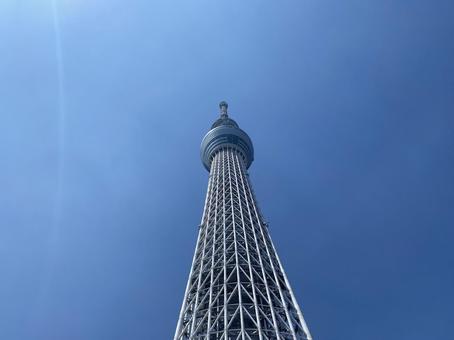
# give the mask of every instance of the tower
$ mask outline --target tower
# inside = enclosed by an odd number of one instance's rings
[[[247,171],[253,161],[254,153],[251,139],[227,114],[227,102],[220,102],[221,114],[204,138],[201,145],[201,158],[205,167],[210,173],[203,215],[192,265],[180,314],[174,340],[232,340],[299,339],[312,340],[310,334],[270,237],[267,226],[258,208]]]

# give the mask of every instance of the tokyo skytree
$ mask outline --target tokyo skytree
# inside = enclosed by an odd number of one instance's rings
[[[194,256],[175,335],[174,340],[232,340],[297,339],[312,340],[311,336],[270,237],[267,224],[261,214],[252,189],[247,170],[253,161],[254,153],[251,139],[227,113],[227,102],[220,102],[221,114],[203,139],[201,146],[201,158],[204,166],[209,172],[208,188]]]

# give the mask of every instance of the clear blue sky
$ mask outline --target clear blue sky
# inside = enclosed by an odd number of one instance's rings
[[[241,1],[60,0],[54,9],[51,0],[1,0],[0,5],[0,338],[7,340],[116,340],[169,339],[173,336],[193,253],[208,177],[199,159],[199,143],[218,113],[218,101],[228,100],[232,117],[250,134],[257,151],[250,173],[262,210],[269,222],[274,241],[315,340],[405,340],[448,339],[452,333],[454,296],[454,1],[355,0]]]

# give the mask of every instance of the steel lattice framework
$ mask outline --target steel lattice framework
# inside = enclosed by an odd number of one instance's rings
[[[228,105],[222,102],[223,114],[210,132],[220,128],[228,133],[217,133],[213,136],[206,135],[202,149],[202,159],[207,145],[215,145],[204,160],[205,166],[210,167],[210,174],[207,194],[194,257],[174,340],[192,339],[214,339],[218,340],[251,339],[312,339],[268,232],[268,228],[257,206],[256,201],[246,169],[252,161],[252,144],[248,138],[231,138],[231,130],[240,130],[234,121],[228,118],[226,111]]]

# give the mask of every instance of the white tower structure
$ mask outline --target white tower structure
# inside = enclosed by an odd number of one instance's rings
[[[249,137],[227,113],[228,103],[220,102],[221,114],[204,138],[201,147],[201,156],[204,166],[210,173],[204,210],[195,252],[174,340],[257,340],[273,339],[312,340],[311,336],[270,237],[267,226],[258,208],[247,171],[253,160],[253,146]]]

